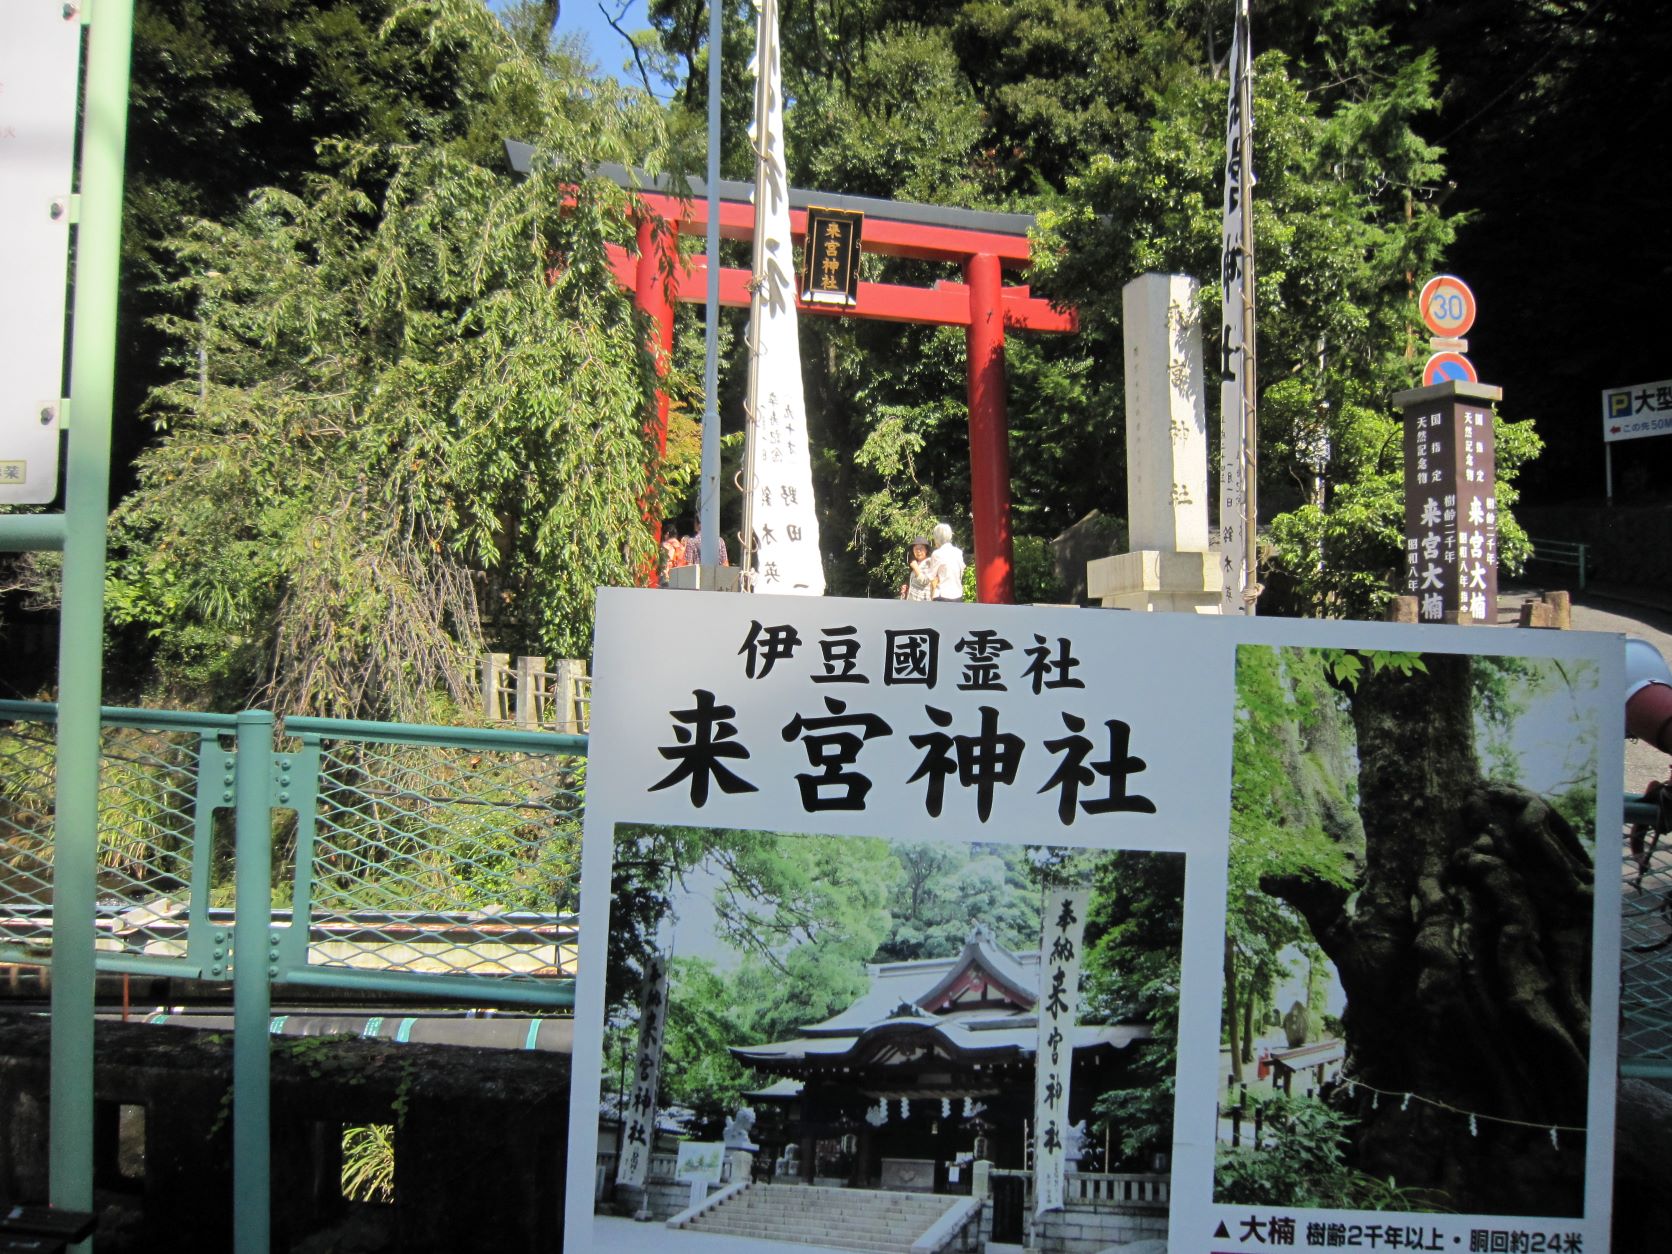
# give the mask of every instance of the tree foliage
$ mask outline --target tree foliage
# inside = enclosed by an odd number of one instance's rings
[[[1147,270],[1174,270],[1203,279],[1200,316],[1211,337],[1219,315],[1219,228],[1231,6],[1047,0],[815,3],[782,14],[791,178],[798,186],[1039,214],[1033,284],[1082,313],[1077,337],[1013,336],[1007,344],[1014,526],[1023,539],[1048,539],[1093,510],[1124,514],[1121,284]],[[1376,0],[1294,0],[1261,7],[1256,30],[1255,138],[1263,517],[1270,521],[1268,612],[1377,617],[1402,567],[1402,453],[1390,395],[1416,379],[1414,282],[1440,266],[1462,220],[1446,213],[1444,151],[1430,139],[1442,99],[1440,62],[1410,38],[1402,9]],[[803,324],[810,415],[823,534],[849,537],[847,553],[830,553],[832,588],[882,594],[898,585],[898,544],[942,516],[968,534],[963,337],[951,329],[898,328],[818,318]],[[1529,424],[1498,421],[1501,557],[1513,571],[1528,550],[1512,511],[1516,478],[1540,445]],[[706,56],[702,6],[682,0],[651,5],[669,67],[701,68]],[[956,276],[918,263],[871,259],[865,277],[913,282]],[[747,116],[748,79],[725,79],[726,118]],[[725,149],[729,173],[747,178],[749,158],[731,131]],[[728,9],[727,56],[748,38],[742,15]],[[705,105],[706,79],[690,79],[679,104],[694,111]],[[738,422],[740,397],[732,387],[725,409]],[[1330,453],[1321,476],[1313,465],[1326,440]]]
[[[419,55],[443,55],[463,44],[488,66],[481,99],[455,99],[457,140],[418,135],[396,144],[375,133],[330,145],[302,193],[265,188],[228,221],[197,220],[171,241],[182,277],[172,285],[183,313],[164,319],[177,375],[154,391],[149,408],[162,436],[135,461],[139,487],[114,514],[112,618],[150,635],[164,679],[179,696],[270,701],[283,712],[417,717],[437,691],[461,701],[485,641],[561,657],[586,653],[594,587],[633,582],[652,556],[640,504],[654,485],[655,459],[643,427],[654,384],[638,318],[610,275],[603,245],[629,233],[624,193],[585,175],[591,161],[655,152],[661,121],[559,59],[531,51],[475,4],[440,0],[406,7],[385,28],[392,40],[420,32]],[[517,181],[473,139],[477,123],[495,133],[518,122],[540,152],[530,177]],[[375,167],[388,169],[377,197],[361,187]]]
[[[1447,655],[1251,648],[1239,650],[1226,988],[1247,988],[1262,951],[1281,960],[1287,946],[1315,944],[1327,954],[1345,994],[1346,1075],[1368,1089],[1334,1094],[1339,1126],[1309,1108],[1299,1113],[1313,1143],[1310,1188],[1357,1188],[1337,1175],[1340,1164],[1408,1189],[1411,1205],[1496,1213],[1575,1213],[1582,1174],[1576,1152],[1533,1144],[1528,1128],[1582,1124],[1589,1031],[1588,952],[1593,871],[1587,831],[1594,826],[1595,740],[1580,720],[1560,806],[1524,786],[1523,730],[1535,702],[1593,682],[1552,663]],[[1294,1184],[1261,1154],[1224,1157],[1218,1179],[1221,1200]],[[1228,997],[1226,1025],[1234,1045],[1238,1028],[1236,993]],[[1497,1170],[1508,1154],[1521,1164],[1513,1174]],[[1338,1164],[1328,1146],[1345,1137]]]

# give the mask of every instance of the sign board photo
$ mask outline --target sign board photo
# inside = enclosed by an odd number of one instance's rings
[[[904,1245],[984,1199],[991,1240],[1053,1251],[1160,1238],[1177,1254],[1391,1244],[1430,1250],[1607,1250],[1611,1193],[1619,894],[1590,890],[1619,833],[1621,639],[1603,635],[642,590],[600,592],[583,872],[566,1249],[694,1250],[747,1205],[786,1208],[816,1242],[816,1188],[889,1213]],[[752,1168],[671,1229],[687,1190],[670,1176],[678,1138],[714,1139],[740,1128]],[[631,1099],[650,1167],[637,1183],[616,1170],[617,1112]],[[664,648],[670,597],[679,597],[682,648]],[[1315,1155],[1303,1129],[1320,1129],[1341,1154]],[[1534,937],[1520,919],[1561,920]]]

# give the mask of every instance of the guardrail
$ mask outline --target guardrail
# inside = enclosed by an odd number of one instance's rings
[[[585,737],[575,735],[291,718],[279,732],[267,711],[227,715],[109,708],[101,710],[95,882],[98,969],[232,981],[234,1007],[232,1113],[234,1180],[240,1201],[233,1245],[241,1252],[266,1250],[270,1189],[270,1009],[274,983],[380,990],[472,1003],[572,1008],[575,989],[563,943],[541,934],[535,947],[552,958],[524,971],[509,960],[524,932],[513,913],[565,916],[577,905]],[[0,920],[17,921],[0,928],[0,962],[50,964],[55,936],[53,868],[57,709],[50,704],[0,701]],[[91,1103],[91,1091],[68,1088],[65,1101]],[[428,930],[415,917],[446,921]]]
[[[232,848],[240,785],[258,784],[268,803],[261,859],[269,871],[263,964],[272,981],[448,996],[472,1001],[561,1007],[572,1004],[584,738],[500,729],[447,728],[295,718],[262,750],[237,745],[237,716],[114,708],[103,711],[96,964],[105,971],[211,979],[232,978],[238,861]],[[51,872],[55,707],[38,702],[0,702],[0,962],[48,963],[52,944]]]
[[[1589,550],[1590,546],[1577,542],[1530,538],[1533,550],[1528,563],[1539,562],[1576,569],[1578,590],[1583,591],[1586,585]]]

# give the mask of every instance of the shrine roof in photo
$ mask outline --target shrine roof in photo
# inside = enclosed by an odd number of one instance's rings
[[[868,964],[869,987],[854,1003],[829,1020],[803,1028],[801,1037],[767,1044],[729,1047],[737,1061],[770,1072],[797,1074],[834,1065],[917,1066],[937,1058],[952,1062],[987,1062],[1031,1057],[1038,1044],[1037,1000],[1040,959],[1038,952],[1016,953],[1001,945],[986,927],[978,924],[956,957]],[[1132,1024],[1078,1025],[1071,1032],[1074,1050],[1123,1049],[1151,1035],[1148,1025]]]

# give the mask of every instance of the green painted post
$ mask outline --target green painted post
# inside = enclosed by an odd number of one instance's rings
[[[133,0],[98,0],[97,22],[91,24],[85,75],[79,188],[82,208],[76,236],[71,392],[73,415],[68,447],[59,669],[59,718],[55,820],[50,1145],[50,1199],[57,1207],[93,1211],[93,1072],[95,925],[104,588],[119,261]]]
[[[234,1254],[268,1254],[270,1235],[270,980],[269,933],[271,918],[271,815],[273,800],[274,716],[268,711],[242,711],[237,717],[237,769],[235,831],[235,914],[233,940],[234,1018],[233,1069]]]
[[[0,552],[48,551],[64,549],[65,520],[62,514],[44,514],[16,515],[0,515]]]

